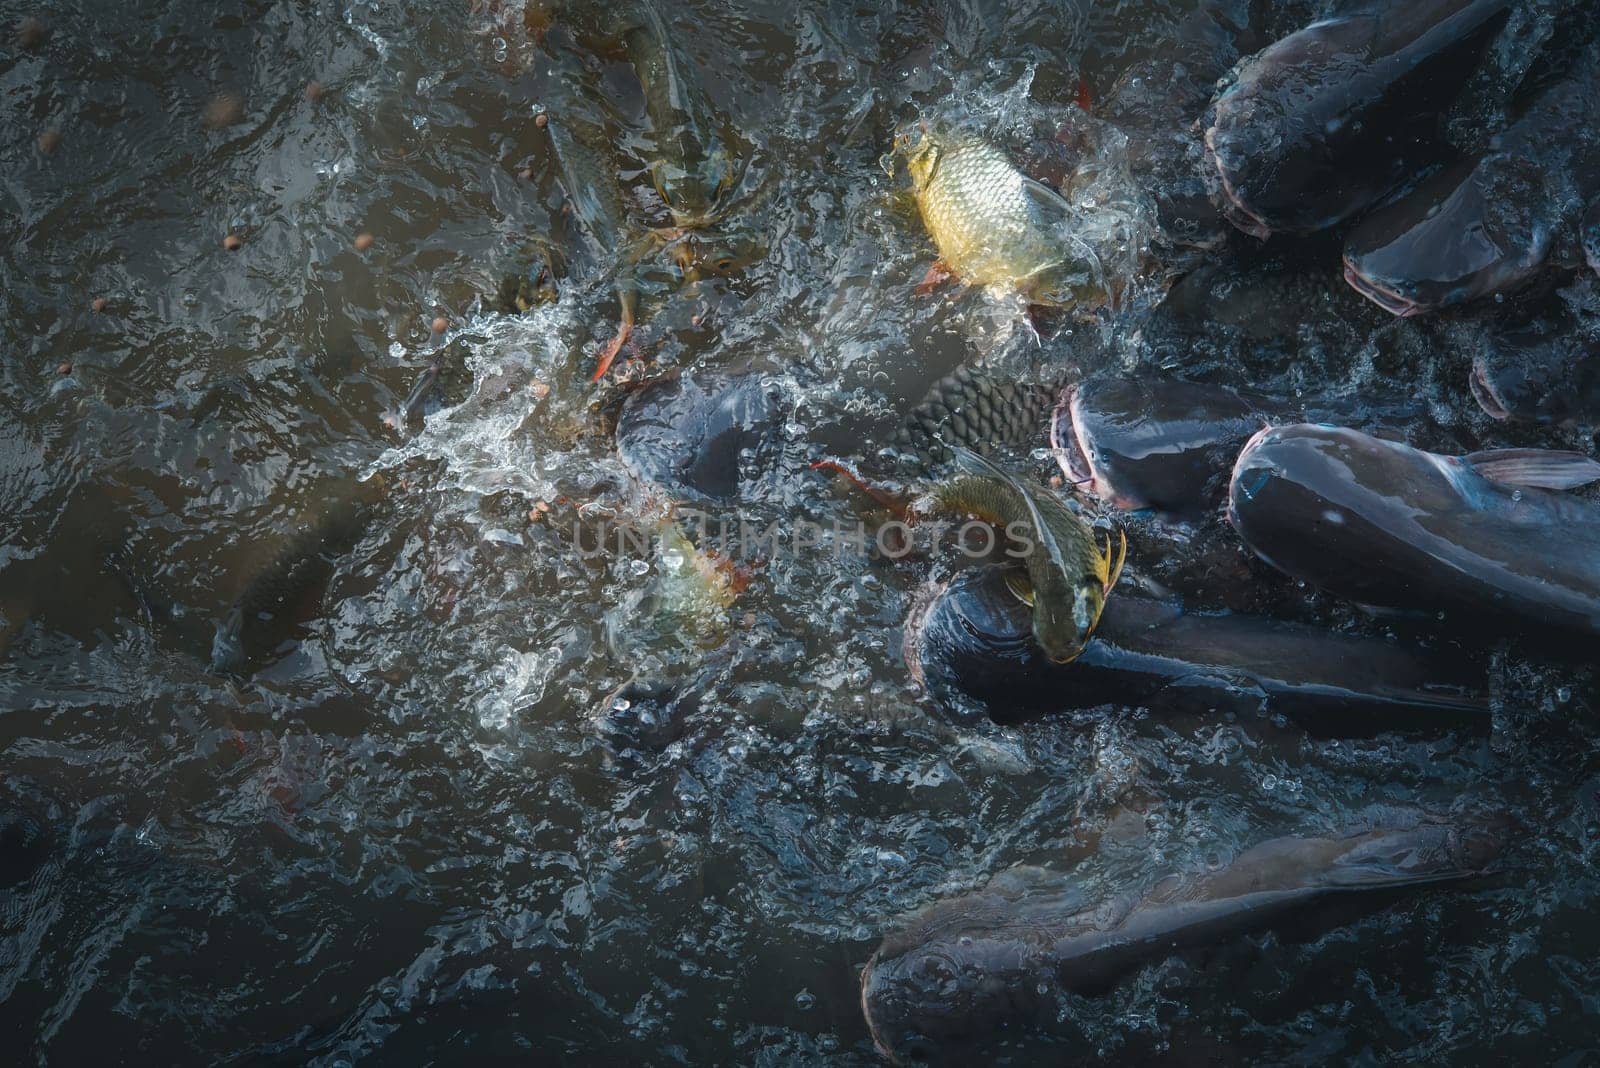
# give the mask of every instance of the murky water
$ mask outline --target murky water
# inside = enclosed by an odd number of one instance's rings
[[[562,30],[531,41],[516,6],[361,2],[4,4],[0,23],[42,17],[48,39],[0,47],[0,807],[30,813],[47,838],[0,837],[0,1015],[29,1058],[68,1064],[115,1048],[126,1061],[419,1061],[475,1055],[661,1063],[875,1061],[857,1001],[858,969],[897,916],[1019,862],[1081,864],[1087,886],[1118,886],[1173,867],[1210,864],[1270,835],[1336,827],[1384,806],[1498,807],[1526,829],[1491,887],[1421,895],[1305,942],[1271,936],[1147,969],[1102,998],[1069,998],[1059,1034],[1007,1038],[1003,1056],[1233,1060],[1546,1058],[1595,1046],[1600,770],[1589,671],[1537,662],[1510,634],[1484,634],[1494,731],[1315,741],[1278,718],[1233,710],[1175,716],[1121,706],[1009,728],[914,693],[899,654],[899,623],[936,558],[889,561],[836,540],[770,553],[710,635],[654,611],[672,560],[651,548],[585,555],[577,535],[611,521],[658,530],[664,502],[618,455],[591,368],[617,314],[603,271],[573,267],[557,303],[508,318],[482,299],[563,232],[563,199],[535,109],[610,123],[636,210],[647,215],[639,93],[622,64],[582,52]],[[1188,5],[1157,0],[1102,4],[818,2],[670,4],[683,47],[755,150],[727,226],[763,243],[768,255],[731,278],[648,286],[634,360],[658,372],[758,371],[782,402],[768,447],[751,456],[726,513],[757,527],[855,522],[857,507],[807,466],[824,453],[868,457],[931,382],[965,360],[1031,379],[1162,368],[1281,391],[1360,396],[1400,378],[1434,415],[1422,445],[1592,444],[1583,434],[1511,434],[1477,413],[1465,376],[1475,315],[1396,322],[1345,288],[1329,241],[1229,243],[1160,305],[1154,279],[1122,315],[1036,345],[982,294],[911,296],[933,253],[879,162],[897,125],[920,115],[977,115],[1023,142],[1087,86],[1096,98],[1133,62],[1163,53]],[[1134,566],[1168,579],[1188,572],[1197,604],[1273,611],[1379,634],[1387,626],[1293,587],[1214,531],[1184,537],[1136,528]],[[244,671],[212,670],[212,633],[250,581],[295,535],[343,508],[355,518],[323,547],[332,565],[298,596],[291,624],[254,638]],[[677,737],[630,745],[614,731],[616,690],[635,678],[695,695]],[[446,365],[440,389],[399,432],[382,422],[432,358]],[[1244,50],[1310,18],[1316,4],[1255,12]],[[1132,799],[1146,814],[1138,835],[1101,834]]]

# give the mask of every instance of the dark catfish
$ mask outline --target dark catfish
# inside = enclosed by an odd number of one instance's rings
[[[1098,994],[1132,972],[1186,950],[1211,945],[1292,921],[1299,927],[1325,906],[1341,900],[1380,906],[1399,891],[1483,876],[1503,848],[1504,829],[1488,821],[1450,822],[1413,816],[1406,824],[1320,837],[1277,837],[1245,851],[1219,870],[1175,873],[1141,887],[1113,889],[1104,896],[1089,897],[1072,875],[1031,866],[996,875],[983,890],[934,904],[884,940],[866,964],[861,979],[861,1006],[874,1043],[892,1061],[958,1059],[969,1046],[1004,1028],[1050,1024],[1065,993]]]
[[[1513,125],[1493,138],[1483,156],[1444,170],[1401,199],[1373,213],[1350,234],[1344,252],[1345,277],[1353,287],[1390,313],[1407,317],[1515,288],[1544,267],[1559,244],[1573,242],[1585,203],[1600,187],[1600,59],[1590,59],[1546,92]]]
[[[660,378],[630,395],[624,403],[616,427],[617,448],[624,462],[636,476],[658,486],[677,500],[729,500],[738,496],[742,487],[759,476],[781,442],[781,433],[788,406],[786,394],[776,378],[748,372],[731,374],[683,374]]]
[[[1204,119],[1207,173],[1218,205],[1238,228],[1261,239],[1274,232],[1304,233],[1326,228],[1354,215],[1391,191],[1433,152],[1441,113],[1466,83],[1480,54],[1503,25],[1510,0],[1416,0],[1405,4],[1375,3],[1358,13],[1315,23],[1243,61]]]
[[[1562,425],[1592,425],[1600,422],[1600,342],[1584,330],[1574,315],[1561,308],[1508,328],[1492,324],[1480,334],[1470,376],[1471,391],[1485,413],[1496,419]]]
[[[1112,703],[1145,705],[1171,711],[1283,711],[1312,733],[1330,736],[1363,736],[1390,730],[1487,724],[1486,676],[1481,663],[1450,650],[1349,635],[1247,615],[1185,612],[1178,603],[1129,592],[1108,600],[1095,637],[1070,665],[1051,664],[1031,640],[1031,614],[1015,595],[1002,567],[977,567],[924,589],[904,627],[903,651],[914,680],[938,693],[946,686],[984,702],[991,717],[1004,722]]]
[[[1455,610],[1475,623],[1502,624],[1508,614],[1539,625],[1592,634],[1600,632],[1600,505],[1559,491],[1600,479],[1600,463],[1582,454],[1531,450],[1502,450],[1459,457],[1442,456],[1345,428],[1300,424],[1262,430],[1240,454],[1230,482],[1228,516],[1241,537],[1259,557],[1285,573],[1360,604],[1427,611]]]
[[[1066,480],[1122,510],[1150,509],[1181,517],[1195,516],[1219,502],[1226,475],[1243,443],[1270,420],[1357,417],[1369,425],[1383,426],[1420,415],[1415,405],[1392,401],[1325,401],[1312,405],[1260,393],[1172,378],[1102,376],[1089,379],[1066,391],[1052,418],[1051,445]]]

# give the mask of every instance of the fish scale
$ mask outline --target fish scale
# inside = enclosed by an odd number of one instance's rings
[[[942,152],[919,195],[925,223],[939,250],[942,259],[968,282],[979,285],[1009,284],[1036,274],[1064,259],[1064,247],[1052,238],[1052,227],[1062,220],[1046,218],[1040,206],[1039,192],[1045,188],[1025,177],[998,148],[975,138],[952,141]],[[1063,219],[1068,207],[1063,199],[1059,205]]]
[[[924,471],[949,461],[952,446],[963,446],[985,454],[997,448],[1031,449],[1045,444],[1049,417],[1059,391],[1057,386],[998,381],[973,368],[963,367],[935,383],[894,434],[889,442],[907,465]]]

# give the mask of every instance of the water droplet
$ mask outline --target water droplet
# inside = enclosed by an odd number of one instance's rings
[[[1278,779],[1275,775],[1267,774],[1262,779],[1261,784],[1263,789],[1270,792],[1276,789],[1279,783]]]
[[[639,559],[635,559],[629,562],[628,568],[631,574],[635,576],[642,576],[648,573],[650,569],[649,565],[644,561]]]
[[[807,990],[803,990],[794,997],[796,1005],[803,1010],[808,1010],[814,1006],[816,1001],[816,997]]]

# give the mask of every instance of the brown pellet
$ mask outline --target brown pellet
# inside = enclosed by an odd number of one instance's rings
[[[223,247],[229,252],[238,251],[242,246],[242,239],[235,234],[230,233],[223,239]]]
[[[49,35],[49,28],[40,18],[29,16],[19,21],[16,28],[15,35],[16,42],[21,48],[31,50],[43,44]]]
[[[58,366],[57,371],[58,375],[64,376],[70,374],[73,369],[73,364],[70,362],[63,362]]]
[[[99,313],[104,312],[108,305],[108,299],[104,297],[96,297],[91,305],[92,312]]]
[[[244,119],[244,107],[242,99],[237,93],[224,92],[211,99],[206,106],[203,122],[207,128],[218,129],[234,125]]]
[[[437,335],[445,332],[448,327],[448,322],[444,316],[437,316],[432,323],[432,332]]]
[[[544,113],[540,113],[534,119],[535,127],[543,129],[548,125],[549,120],[548,115]]]
[[[375,239],[370,233],[362,232],[354,239],[354,248],[359,252],[364,252],[368,250],[373,246]]]

